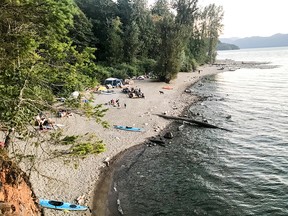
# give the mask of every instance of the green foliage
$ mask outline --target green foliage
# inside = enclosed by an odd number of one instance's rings
[[[93,117],[93,119],[95,119],[97,123],[101,124],[104,128],[108,128],[109,127],[109,123],[107,121],[103,121],[102,119],[107,111],[108,111],[108,109],[104,109],[102,104],[99,104],[95,106],[93,106],[89,103],[84,103],[83,109],[86,116],[89,117]]]
[[[107,52],[108,54],[107,58],[109,62],[113,65],[123,61],[123,42],[122,38],[123,32],[121,28],[122,23],[121,22],[119,17],[114,18],[116,19],[112,19],[110,26],[110,27],[108,30],[108,35],[107,33],[108,41],[107,48],[108,48]]]
[[[156,15],[162,17],[166,16],[170,14],[169,2],[166,0],[158,0],[154,5],[151,11],[153,15]]]
[[[107,61],[110,56],[111,52],[109,47],[111,47],[110,42],[110,38],[108,41],[109,35],[111,30],[111,26],[109,24],[112,20],[116,18],[117,7],[116,3],[112,0],[75,0],[76,3],[93,25],[92,30],[94,37],[94,46],[92,46],[97,48],[97,52],[95,52],[96,58],[100,61]]]
[[[160,56],[156,66],[155,73],[160,81],[163,81],[169,83],[172,79],[176,78],[178,72],[179,72],[181,65],[181,56],[183,49],[183,40],[181,31],[179,27],[175,22],[174,16],[163,17],[163,20],[160,21],[158,26],[161,38],[160,50],[162,50],[159,56]]]
[[[60,95],[67,96],[76,90],[82,90],[90,87],[97,83],[97,77],[91,77],[92,68],[96,67],[93,62],[95,49],[87,47],[83,48],[89,43],[79,44],[76,40],[81,35],[70,35],[75,36],[73,40],[69,38],[69,30],[73,29],[73,22],[80,13],[76,7],[73,0],[53,1],[55,0],[41,0],[27,1],[22,0],[18,1],[5,1],[5,4],[0,4],[0,45],[1,49],[0,56],[0,100],[4,102],[0,104],[0,125],[9,129],[5,141],[8,146],[14,131],[21,135],[25,134],[29,135],[29,124],[34,117],[39,111],[46,110],[53,110],[53,104],[55,96]],[[89,23],[85,20],[85,16],[79,17],[78,26],[86,22],[87,32],[89,29]],[[79,101],[70,101],[76,108]],[[83,34],[86,35],[83,29]]]
[[[137,54],[140,48],[140,40],[139,42],[140,31],[138,26],[135,21],[132,21],[131,24],[127,25],[125,29],[124,36],[124,58],[126,62],[132,63],[136,60]]]
[[[154,59],[145,58],[142,60],[138,60],[136,63],[138,69],[140,73],[139,75],[143,74],[147,74],[153,72],[155,70],[156,62]]]
[[[211,4],[207,6],[200,13],[200,22],[202,22],[201,26],[201,38],[204,42],[205,40],[205,46],[208,57],[209,63],[213,63],[215,61],[216,55],[216,48],[218,43],[218,39],[223,27],[222,21],[224,16],[223,7],[221,6],[216,6],[215,4]]]
[[[75,156],[82,156],[80,157],[86,156],[90,154],[97,154],[101,153],[105,151],[105,144],[104,146],[103,141],[99,141],[95,143],[88,143],[90,142],[85,143],[81,143],[76,145],[72,147],[71,154]]]
[[[73,43],[73,44],[76,48],[76,50],[81,52],[82,51],[87,47],[95,47],[96,40],[92,31],[93,26],[91,22],[79,8],[76,10],[78,10],[76,14],[74,14],[73,21],[74,22],[73,26],[69,26],[69,31],[68,36],[72,39]]]
[[[138,75],[138,71],[136,67],[131,65],[125,64],[127,63],[123,63],[119,65],[118,64],[116,68],[120,71],[121,71],[121,76],[118,75],[117,77],[119,77],[123,79],[130,78],[131,78]]]
[[[64,145],[68,145],[75,144],[76,140],[80,137],[78,136],[73,135],[71,136],[65,136],[61,141],[60,139],[60,144]]]

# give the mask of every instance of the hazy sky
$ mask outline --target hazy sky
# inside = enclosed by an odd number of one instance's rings
[[[288,0],[271,0],[273,1],[265,0],[199,0],[199,5],[206,5],[211,3],[215,3],[217,5],[222,5],[224,9],[224,18],[223,22],[224,26],[224,30],[221,37],[238,37],[261,36],[270,36],[277,33],[288,33],[288,26],[286,23],[288,20]],[[150,2],[154,2],[156,0],[149,0]]]

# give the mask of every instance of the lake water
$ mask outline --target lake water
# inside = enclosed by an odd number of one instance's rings
[[[269,62],[280,67],[272,69],[242,69],[232,72],[226,72],[206,78],[192,87],[192,93],[207,97],[207,100],[201,101],[190,108],[191,113],[197,113],[205,117],[209,122],[234,131],[230,132],[217,129],[209,129],[186,125],[182,131],[175,132],[175,137],[166,148],[159,146],[139,148],[132,152],[127,153],[119,163],[118,168],[114,176],[114,182],[110,192],[118,199],[118,206],[115,200],[111,199],[109,205],[112,211],[111,215],[116,215],[114,210],[120,206],[125,215],[134,216],[156,216],[161,215],[178,216],[209,215],[214,216],[221,215],[252,215],[263,216],[288,215],[288,60],[288,47],[284,48],[252,49],[219,52],[218,59],[230,59],[242,61],[254,61]]]

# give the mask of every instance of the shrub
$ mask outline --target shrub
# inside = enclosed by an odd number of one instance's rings
[[[139,71],[145,74],[147,74],[155,70],[156,62],[154,59],[150,59],[146,58],[142,60],[138,60],[136,63],[137,66]],[[140,75],[142,74],[137,74]]]
[[[76,141],[78,137],[79,136],[73,136],[75,135],[71,136],[67,136],[63,138],[60,142],[60,144],[65,145],[74,144]]]
[[[95,143],[86,142],[88,143],[81,143],[74,146],[72,148],[71,154],[75,155],[76,156],[85,156],[89,154],[97,154],[101,153],[105,151],[105,143],[104,145],[103,141],[99,141]]]
[[[119,69],[124,75],[125,73],[126,77],[122,79],[125,79],[129,77],[132,78],[130,77],[136,76],[138,75],[137,71],[137,67],[124,63],[123,63],[117,66],[118,71]]]

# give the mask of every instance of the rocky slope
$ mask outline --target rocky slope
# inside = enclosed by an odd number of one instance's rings
[[[0,216],[39,216],[43,214],[38,205],[36,197],[34,193],[31,188],[27,175],[19,169],[17,165],[9,159],[3,150],[0,150],[0,211]]]

